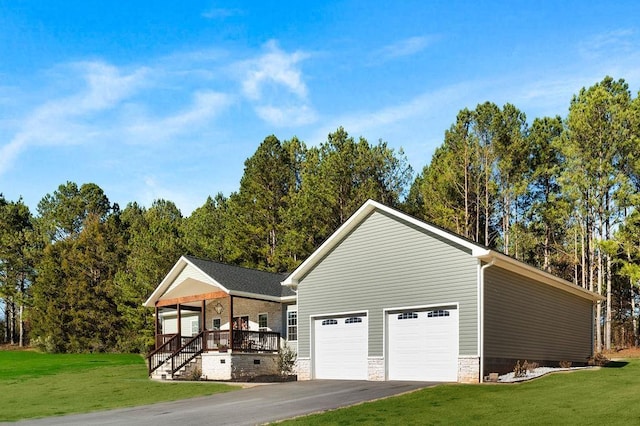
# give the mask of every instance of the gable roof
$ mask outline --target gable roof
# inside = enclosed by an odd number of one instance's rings
[[[372,200],[368,200],[319,247],[282,282],[283,286],[295,288],[303,277],[308,273],[352,231],[369,217],[375,211],[379,211],[397,219],[408,223],[444,239],[469,251],[473,257],[479,260],[536,280],[543,283],[593,301],[602,300],[602,296],[541,270],[451,232],[418,219],[382,204]]]
[[[188,264],[195,267],[205,275],[209,284],[217,286],[230,295],[256,298],[265,300],[280,301],[295,300],[295,292],[291,289],[281,285],[282,280],[286,277],[286,274],[274,273],[236,266],[198,258],[193,256],[183,255],[154,291],[144,304],[144,306],[153,307]]]

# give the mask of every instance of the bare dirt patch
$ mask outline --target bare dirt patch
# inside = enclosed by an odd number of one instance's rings
[[[33,350],[33,348],[25,346],[21,347],[19,345],[15,344],[0,344],[0,351],[18,351]]]
[[[640,358],[640,347],[632,347],[616,350],[608,351],[604,352],[605,356],[611,359],[616,358]]]

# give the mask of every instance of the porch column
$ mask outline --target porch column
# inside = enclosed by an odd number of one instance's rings
[[[159,309],[156,304],[155,309],[155,314],[154,318],[155,326],[155,348],[157,349],[159,345],[158,346],[159,326]]]
[[[233,297],[231,294],[229,297],[229,347],[233,352]]]
[[[202,300],[201,313],[201,322],[200,331],[204,331],[207,329],[206,326],[206,300]]]
[[[201,315],[201,322],[200,331],[202,332],[206,330],[206,300],[204,299],[202,300]],[[202,350],[205,351],[207,350],[207,338],[206,334],[203,338]]]
[[[182,337],[181,330],[181,310],[180,308],[181,306],[178,302],[177,307],[177,332],[179,337],[180,335],[180,346],[182,345],[181,340],[181,335]]]

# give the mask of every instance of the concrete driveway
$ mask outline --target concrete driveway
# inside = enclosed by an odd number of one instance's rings
[[[416,382],[384,382],[317,380],[313,381],[293,382],[260,385],[228,393],[158,404],[92,413],[18,422],[19,425],[147,425],[151,426],[168,425],[256,425],[337,408],[408,392],[433,385],[436,383]]]

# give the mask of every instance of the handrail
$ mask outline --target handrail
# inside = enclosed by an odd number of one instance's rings
[[[166,362],[168,358],[163,355],[170,351],[173,355],[174,350],[175,351],[172,347],[181,345],[177,344],[176,343],[181,337],[177,334],[171,338],[159,347],[151,352],[148,356],[149,363],[148,367],[150,375],[157,369]]]
[[[171,355],[171,373],[172,375],[193,359],[195,358],[203,352],[203,346],[205,330],[200,332],[200,333],[192,338],[180,348]]]

